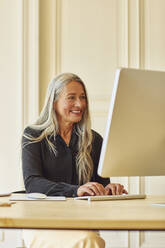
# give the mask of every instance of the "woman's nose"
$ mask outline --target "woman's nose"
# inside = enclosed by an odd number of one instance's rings
[[[75,106],[80,107],[81,107],[82,104],[80,99],[78,97],[75,102]]]

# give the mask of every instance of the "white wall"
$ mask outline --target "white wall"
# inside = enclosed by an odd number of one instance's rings
[[[38,36],[37,38],[38,30],[37,16],[38,6],[36,12],[37,0],[34,5],[34,1],[30,0],[24,3],[22,0],[0,0],[0,31],[1,29],[0,38],[0,82],[1,86],[0,97],[1,125],[0,159],[0,167],[1,171],[0,176],[0,191],[4,192],[18,190],[23,186],[22,184],[21,159],[21,145],[20,147],[22,133],[24,126],[33,121],[38,113]],[[35,28],[37,25],[37,31]]]
[[[0,94],[0,105],[1,121],[0,128],[1,132],[0,151],[0,193],[5,192],[10,192],[23,189],[21,165],[21,138],[23,129],[25,125],[33,120],[38,113],[38,67],[38,24],[37,20],[38,16],[38,1],[28,0],[29,1],[19,0],[0,0],[0,83],[1,87]],[[0,247],[11,248],[18,247],[22,247],[21,231],[17,230],[0,230]]]
[[[86,84],[89,94],[93,128],[103,135],[104,133],[109,101],[111,94],[116,66],[120,66],[153,69],[165,70],[165,31],[164,27],[165,19],[165,0],[159,0],[46,0],[0,0],[0,79],[1,87],[0,96],[1,120],[0,165],[1,172],[0,177],[0,191],[10,191],[22,187],[21,174],[19,159],[19,149],[20,135],[24,126],[28,123],[33,121],[38,113],[39,104],[41,109],[47,85],[53,75],[65,71],[75,72],[83,78]],[[102,234],[106,240],[106,248],[165,248],[165,232],[126,232],[103,232]],[[137,178],[115,178],[114,181],[124,183],[131,193],[145,192],[149,194],[165,194],[165,182],[164,177]],[[0,247],[11,248],[7,243],[7,232],[2,242],[0,232]],[[18,244],[17,235],[11,235],[12,248]]]
[[[116,40],[116,32],[112,32],[116,29],[116,6],[115,1],[103,0],[102,2],[99,0],[83,1],[79,0],[78,1],[72,0],[71,1],[63,0],[61,4],[61,47],[60,45],[61,53],[61,71],[70,71],[79,74],[86,84],[89,95],[90,103],[90,107],[92,115],[92,127],[102,134],[103,134],[104,126],[108,109],[108,102],[111,94],[115,69],[117,65],[116,51],[117,47]]]
[[[21,175],[20,152],[20,148],[22,125],[22,117],[21,115],[22,111],[21,100],[22,95],[21,92],[22,88],[21,75],[20,52],[21,47],[20,46],[20,27],[20,21],[18,1],[0,0],[0,70],[0,83],[1,87],[0,94],[0,103],[1,123],[0,128],[1,132],[0,151],[0,192],[8,192],[16,190],[21,187]],[[13,231],[8,231],[5,233],[4,231],[0,231],[0,247],[16,247],[17,243],[17,233]]]
[[[6,1],[0,0],[0,31],[1,29],[0,38],[0,85],[1,83],[0,97],[1,126],[0,127],[1,131],[0,154],[0,191],[12,191],[18,188],[20,183],[20,165],[19,161],[21,125],[22,125],[21,112],[21,100],[20,89],[21,85],[20,78],[20,74],[19,51],[19,27],[20,29],[18,14],[18,2],[16,1],[4,0]]]

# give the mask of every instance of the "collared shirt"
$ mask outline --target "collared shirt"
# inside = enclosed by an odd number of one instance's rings
[[[27,138],[23,137],[22,142],[22,160],[23,176],[24,180],[25,188],[27,192],[38,192],[43,193],[49,196],[61,196],[72,197],[77,196],[77,190],[79,186],[78,181],[78,177],[76,169],[76,158],[78,147],[78,137],[74,129],[68,147],[65,142],[59,134],[55,138],[51,136],[51,141],[55,146],[57,150],[57,155],[55,155],[49,146],[45,138],[42,141],[34,143],[35,142],[30,142]],[[109,178],[104,178],[100,177],[97,173],[98,164],[99,160],[102,142],[102,137],[96,132],[92,130],[93,137],[92,146],[91,156],[93,161],[93,173],[90,181],[97,182],[105,186],[110,182]],[[25,134],[35,137],[39,136],[39,132],[32,129],[28,127],[24,131]]]

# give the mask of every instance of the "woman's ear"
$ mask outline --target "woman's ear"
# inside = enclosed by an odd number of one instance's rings
[[[53,108],[55,111],[56,107],[56,101],[54,101],[53,104]]]

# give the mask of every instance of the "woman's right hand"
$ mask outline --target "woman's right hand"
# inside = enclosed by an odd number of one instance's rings
[[[89,182],[85,184],[80,186],[77,191],[77,196],[88,196],[101,195],[105,195],[106,193],[105,189],[103,185],[96,182]]]

